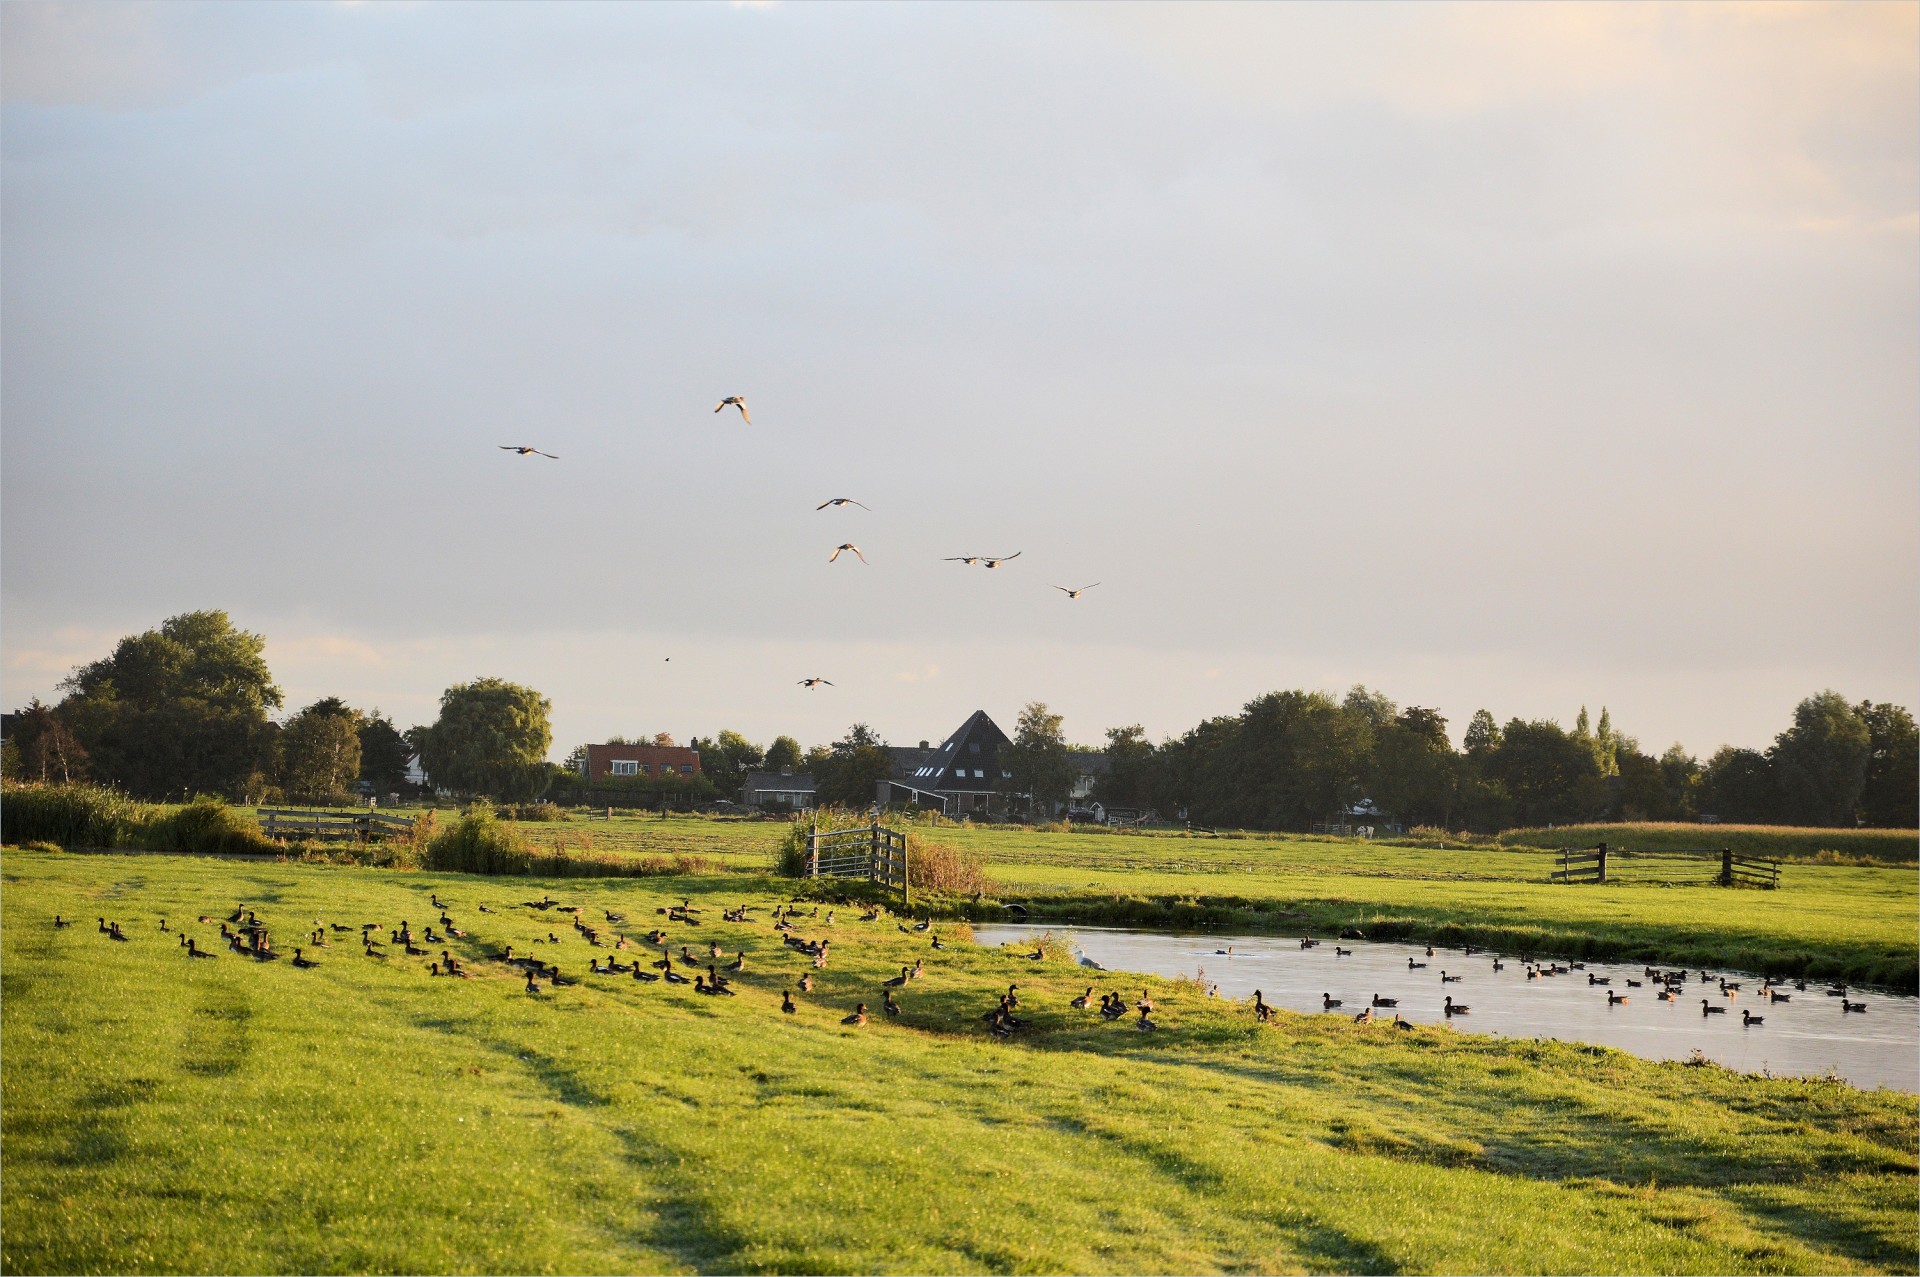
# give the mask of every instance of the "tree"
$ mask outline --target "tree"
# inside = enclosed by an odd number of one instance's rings
[[[1339,812],[1362,795],[1373,747],[1373,731],[1367,714],[1349,709],[1321,692],[1287,691],[1250,700],[1240,717],[1208,720],[1167,749],[1170,791],[1198,822],[1273,829],[1304,829]]]
[[[1411,707],[1376,731],[1369,780],[1372,800],[1408,825],[1421,824],[1449,827],[1453,824],[1458,798],[1460,759],[1453,749],[1446,733],[1446,720],[1435,710]]]
[[[1156,765],[1156,751],[1139,724],[1107,729],[1106,735],[1109,770],[1097,783],[1095,798],[1106,806],[1139,809],[1152,807]]]
[[[791,736],[782,735],[777,737],[768,748],[761,765],[765,770],[776,774],[785,769],[799,770],[802,766],[804,757],[798,742]]]
[[[89,759],[86,752],[72,732],[53,710],[36,697],[17,714],[14,732],[7,742],[17,750],[13,765],[17,770],[7,774],[43,782],[70,783],[86,779]]]
[[[1012,773],[1006,782],[1013,793],[1026,796],[1034,813],[1043,816],[1053,816],[1056,805],[1067,802],[1077,773],[1062,730],[1063,716],[1051,712],[1043,702],[1030,702],[1021,711],[1012,741],[998,752],[1002,770]]]
[[[280,785],[288,795],[306,800],[332,799],[344,793],[349,783],[358,777],[362,759],[356,713],[347,712],[337,699],[329,698],[306,708],[287,723],[280,734]]]
[[[1776,820],[1780,809],[1779,789],[1770,757],[1755,750],[1723,746],[1711,757],[1702,774],[1699,789],[1699,811],[1733,823],[1764,823]]]
[[[710,779],[720,792],[737,796],[744,783],[747,771],[760,767],[764,751],[737,732],[723,728],[715,739],[692,738],[690,746],[700,754],[702,773]]]
[[[1770,752],[1787,819],[1795,823],[1830,826],[1853,823],[1856,805],[1864,788],[1871,751],[1871,734],[1867,723],[1839,693],[1829,690],[1803,700],[1794,711],[1794,725],[1779,735]]]
[[[406,786],[410,748],[392,721],[376,708],[364,720],[358,732],[361,755],[359,778],[369,783],[377,794],[397,793]]]
[[[1870,826],[1911,829],[1920,824],[1920,742],[1912,712],[1896,704],[1862,701],[1855,711],[1868,727],[1870,748],[1866,779],[1859,801],[1861,819]]]
[[[550,702],[532,689],[491,677],[450,687],[443,693],[439,717],[432,727],[421,732],[422,764],[435,783],[461,792],[511,800],[538,798],[549,781],[544,758],[551,744]]]
[[[1527,825],[1569,822],[1604,813],[1607,803],[1606,787],[1591,749],[1551,720],[1525,721],[1510,719],[1486,765],[1488,776],[1500,782],[1516,804],[1518,818]]]
[[[1464,751],[1467,756],[1477,761],[1484,761],[1501,744],[1501,731],[1490,711],[1483,708],[1476,711],[1470,720],[1463,742]]]
[[[236,795],[246,790],[268,753],[273,733],[265,712],[283,703],[263,658],[264,638],[234,627],[225,612],[209,610],[176,615],[156,629],[122,639],[110,656],[77,669],[61,686],[68,692],[58,712],[93,759],[96,774],[140,797],[158,798],[184,791]]]
[[[1342,703],[1345,709],[1366,719],[1376,731],[1383,729],[1395,721],[1398,711],[1396,704],[1382,692],[1371,691],[1361,684],[1354,684],[1347,693]]]
[[[890,777],[892,770],[892,754],[886,743],[867,724],[854,724],[845,737],[823,751],[817,751],[809,757],[818,801],[824,805],[863,807],[875,801],[878,782]]]

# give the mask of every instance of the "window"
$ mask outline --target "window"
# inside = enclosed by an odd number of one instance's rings
[[[684,775],[691,775],[694,767],[690,764],[681,764],[679,770]]]
[[[1004,779],[1011,779],[1012,775],[1011,770],[1001,770],[1001,777]]]
[[[984,778],[985,774],[984,770],[978,769],[973,769],[973,776],[976,778]]]
[[[640,765],[634,760],[611,760],[610,769],[613,776],[632,776],[636,774]]]

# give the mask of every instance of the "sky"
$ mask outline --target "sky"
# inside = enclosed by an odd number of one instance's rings
[[[832,739],[864,721],[896,744],[943,737],[979,708],[1009,727],[1025,702],[1046,701],[1080,742],[1133,722],[1159,739],[1276,689],[1368,686],[1447,715],[1457,740],[1473,711],[1570,723],[1583,703],[1653,750],[1767,744],[1810,693],[1920,704],[1920,5],[45,4],[15,0],[0,11],[0,689],[12,708],[173,613],[218,607],[258,634],[291,710],[325,695],[428,723],[449,684],[498,675],[551,698],[555,753],[620,732]],[[992,572],[944,556],[1021,554]]]

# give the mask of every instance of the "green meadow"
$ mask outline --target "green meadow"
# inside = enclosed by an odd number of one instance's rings
[[[1840,979],[1913,991],[1920,983],[1920,875],[1912,865],[1788,862],[1778,891],[1630,882],[1566,885],[1549,881],[1556,859],[1547,849],[1499,844],[1462,846],[1272,835],[1215,838],[942,824],[915,828],[917,838],[982,857],[994,890],[986,899],[930,900],[929,907],[950,915],[1000,919],[1007,904],[1018,904],[1037,920],[1149,926],[1214,927],[1324,934],[1356,926],[1373,938],[1476,944],[1559,955],[1717,966],[1777,975]],[[610,820],[519,824],[531,843],[634,856],[699,855],[716,869],[762,874],[773,862],[784,823],[631,815]]]
[[[960,923],[939,923],[950,949],[846,906],[798,922],[801,934],[833,939],[830,963],[790,1017],[778,999],[809,966],[768,925],[793,884],[746,873],[548,882],[322,865],[9,849],[0,853],[1,1266],[10,1272],[249,1271],[1197,1271],[1912,1272],[1916,1262],[1916,1098],[1817,1080],[1770,1080],[1585,1047],[1278,1013],[1274,1025],[1174,981],[1105,976],[1131,1000],[1149,991],[1161,1028],[1148,1033],[1068,1008],[1085,980],[1079,967],[961,943]],[[674,944],[745,954],[734,998],[585,972],[592,949],[560,914],[520,906],[548,892],[608,932],[667,928]],[[437,923],[436,892],[469,936],[449,944],[475,978],[432,978],[422,958],[364,956],[358,926]],[[282,954],[314,923],[347,925],[311,970],[229,954],[201,915],[225,918],[242,900],[272,926]],[[547,956],[580,983],[527,994],[522,976],[485,957],[507,944]],[[1013,982],[1030,1027],[998,1041],[979,1018]],[[901,990],[898,1020],[878,1015],[882,980],[919,958],[927,973]],[[691,927],[655,912],[686,897],[703,910]],[[220,957],[189,960],[161,917]],[[995,873],[1087,870],[994,860]],[[840,1021],[862,999],[877,1013],[861,1028]],[[723,923],[722,908],[753,905],[748,923]],[[125,943],[98,933],[99,916],[122,924]],[[1520,883],[1422,879],[1437,888]]]

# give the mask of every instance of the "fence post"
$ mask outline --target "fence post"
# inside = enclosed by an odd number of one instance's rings
[[[1721,850],[1722,864],[1719,885],[1730,888],[1733,884],[1733,854],[1731,848]]]
[[[908,859],[908,843],[906,835],[902,833],[900,843],[901,888],[903,895],[903,912],[911,913],[910,884],[910,867]]]
[[[1604,884],[1607,880],[1607,863],[1609,851],[1607,845],[1603,842],[1597,846],[1598,859],[1597,864],[1597,882]]]
[[[817,825],[810,828],[807,838],[807,868],[806,877],[818,877],[818,830]]]
[[[881,827],[876,819],[870,827],[869,879],[870,883],[879,881],[881,849]]]

